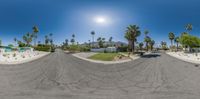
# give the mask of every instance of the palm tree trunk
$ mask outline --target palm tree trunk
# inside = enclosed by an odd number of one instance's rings
[[[148,41],[146,44],[146,51],[148,51]]]
[[[178,41],[177,43],[177,52],[178,50]]]
[[[93,40],[92,47],[94,47],[94,34],[92,38]]]
[[[173,45],[173,43],[171,39],[171,48]]]
[[[132,52],[134,55],[135,46],[135,42],[133,40],[132,45]]]

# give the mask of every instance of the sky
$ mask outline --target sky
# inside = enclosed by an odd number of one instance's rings
[[[55,44],[60,44],[66,39],[72,39],[71,35],[75,33],[75,40],[80,43],[88,42],[88,40],[92,40],[91,31],[96,31],[95,39],[98,37],[104,37],[108,40],[112,36],[114,41],[120,41],[127,42],[125,38],[124,39],[124,34],[128,25],[138,25],[142,33],[140,37],[138,37],[138,42],[143,42],[144,36],[144,30],[149,30],[149,36],[156,41],[158,45],[161,41],[165,41],[169,43],[168,36],[168,32],[174,32],[176,36],[178,36],[185,31],[185,25],[189,23],[193,24],[193,29],[191,34],[196,36],[200,36],[200,0],[0,0],[0,38],[2,41],[3,45],[13,44],[15,36],[18,40],[22,40],[22,36],[28,32],[32,32],[32,26],[37,25],[39,29],[38,37],[38,41],[44,42],[44,36],[50,34],[48,33],[53,33],[53,36]]]

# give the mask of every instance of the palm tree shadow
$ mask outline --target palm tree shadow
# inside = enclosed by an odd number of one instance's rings
[[[147,54],[149,55],[144,55],[140,57],[142,58],[154,58],[162,56],[158,54]]]

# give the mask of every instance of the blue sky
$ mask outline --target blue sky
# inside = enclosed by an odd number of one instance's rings
[[[37,25],[40,31],[38,40],[44,42],[44,36],[50,33],[53,33],[54,40],[56,44],[60,44],[66,39],[71,39],[71,35],[74,33],[76,36],[76,41],[80,42],[82,43],[92,39],[90,33],[93,29],[96,33],[95,38],[100,36],[108,39],[111,35],[114,39],[114,41],[122,41],[126,42],[126,39],[124,39],[124,33],[128,25],[132,24],[136,24],[140,26],[142,33],[145,29],[150,31],[149,35],[158,43],[161,41],[165,41],[169,42],[168,37],[168,32],[173,32],[177,35],[180,35],[180,33],[185,31],[184,28],[185,24],[189,23],[193,24],[194,29],[191,34],[198,36],[200,36],[200,1],[198,0],[134,0],[0,0],[0,39],[2,39],[3,45],[6,45],[14,42],[13,39],[15,37],[21,39],[24,34],[32,31],[33,25]],[[97,17],[104,17],[107,21],[103,24],[96,23],[93,19]],[[143,41],[144,35],[143,33],[138,39],[140,43]]]

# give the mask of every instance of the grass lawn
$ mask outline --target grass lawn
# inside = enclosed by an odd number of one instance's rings
[[[114,58],[115,57],[121,54],[115,53],[99,53],[94,55],[88,58],[91,59],[96,60],[107,61],[112,61]]]

